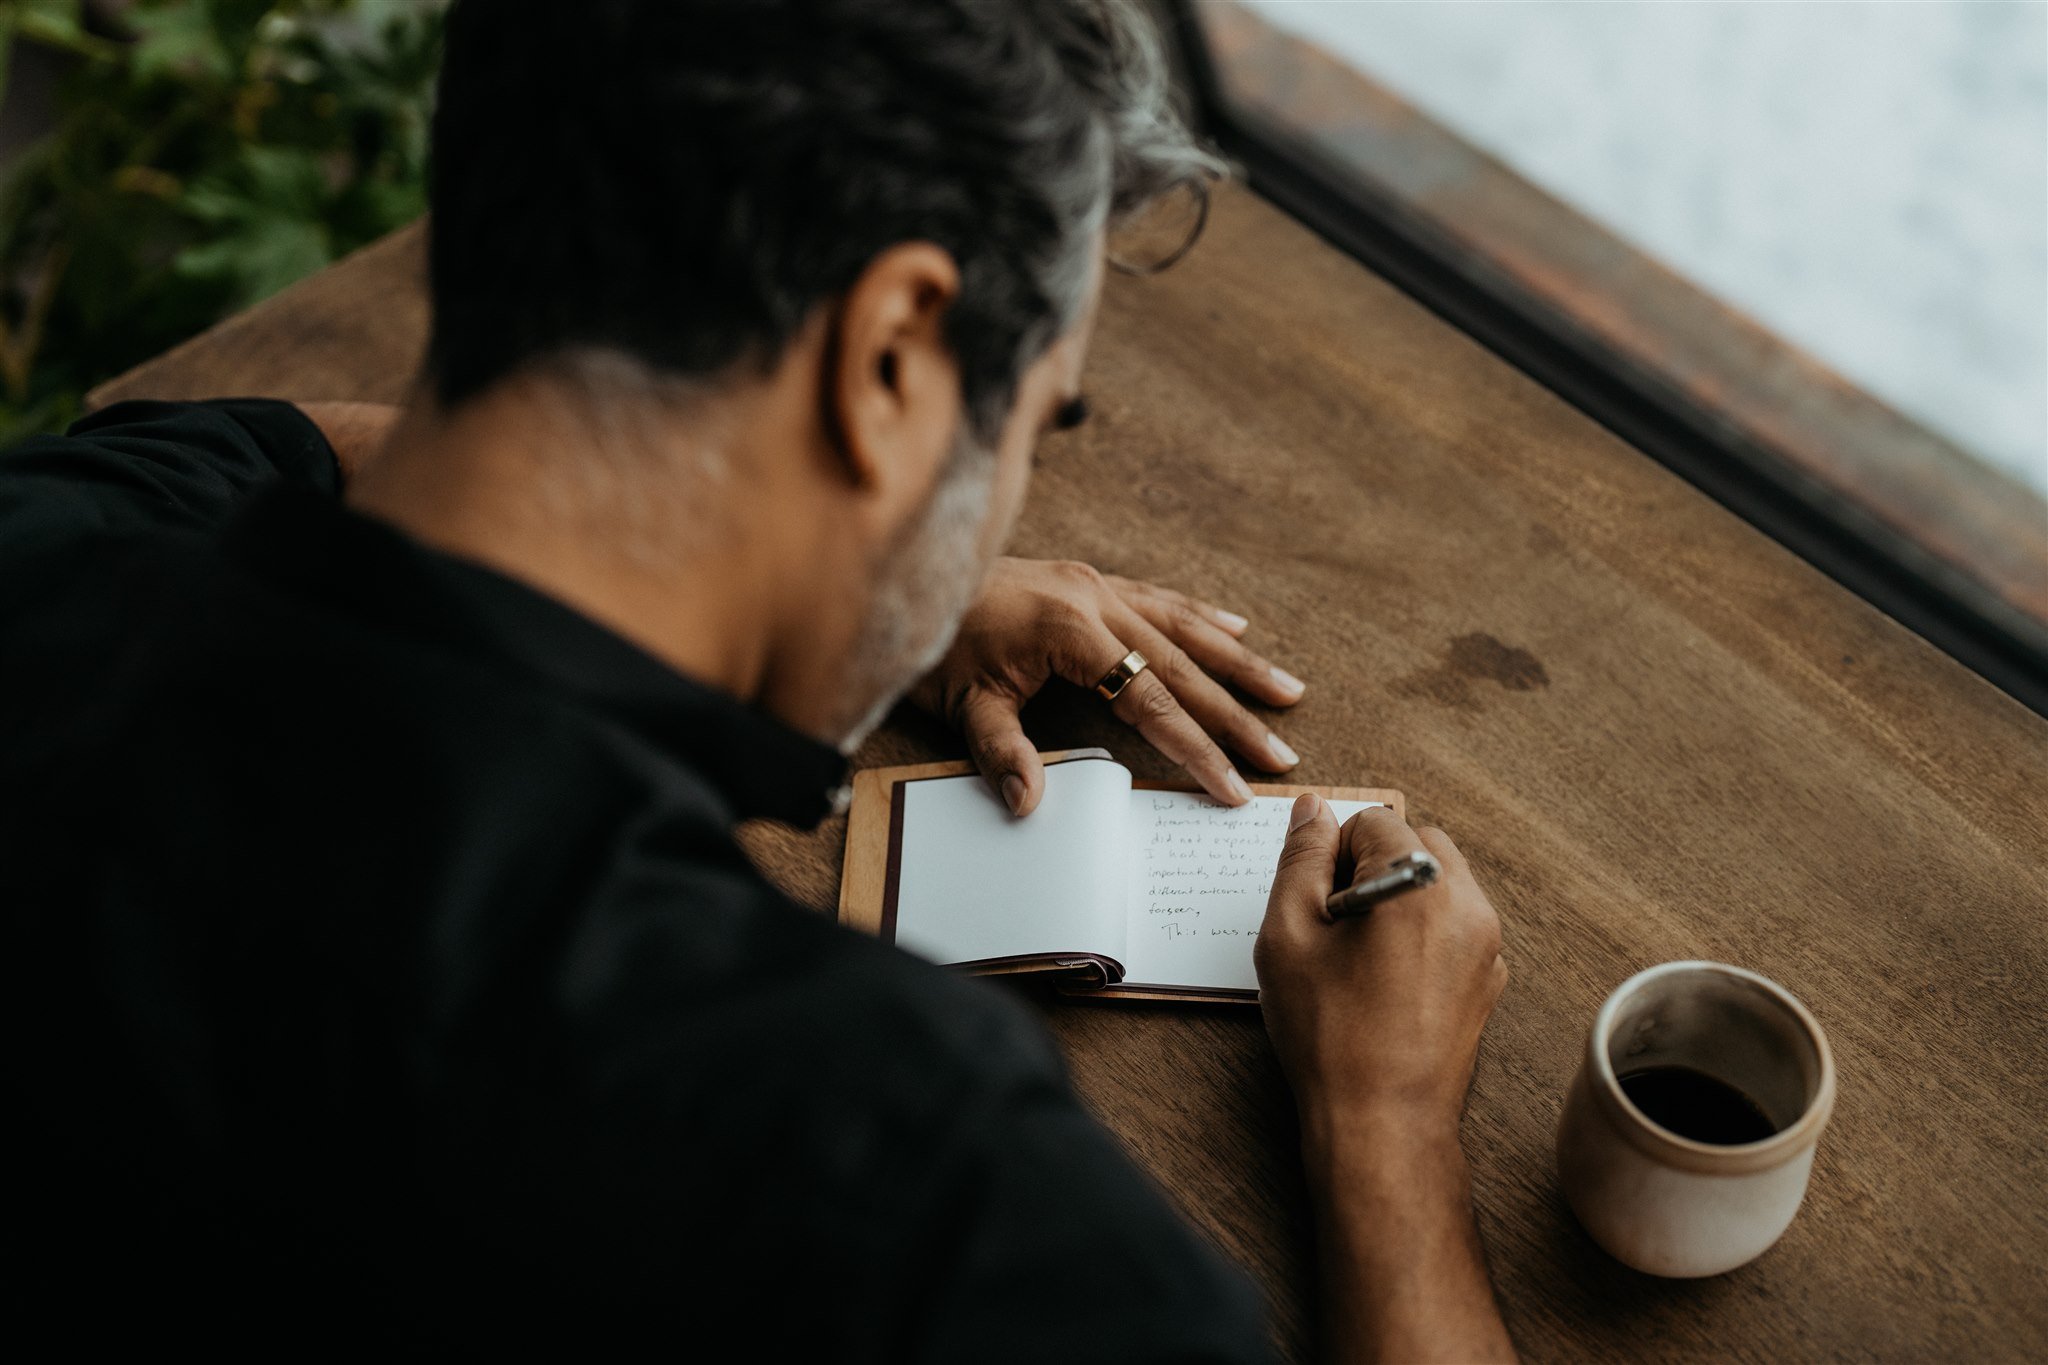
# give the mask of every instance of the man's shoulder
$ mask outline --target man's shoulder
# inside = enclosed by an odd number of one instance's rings
[[[289,482],[330,494],[339,486],[334,457],[321,431],[293,404],[268,399],[233,399],[199,403],[126,402],[83,417],[64,434],[32,437],[0,454],[0,549],[10,567],[40,552],[78,542],[168,530],[205,530],[218,526],[247,494],[266,484]]]

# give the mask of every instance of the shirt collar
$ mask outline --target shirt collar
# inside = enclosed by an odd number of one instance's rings
[[[846,805],[847,764],[839,752],[732,696],[686,676],[563,603],[494,570],[429,548],[384,523],[353,511],[332,497],[280,486],[258,496],[225,533],[228,553],[260,574],[395,633],[486,659],[604,713],[704,776],[724,795],[736,819],[768,817],[808,828]]]

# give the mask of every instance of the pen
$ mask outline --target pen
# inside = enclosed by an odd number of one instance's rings
[[[1429,886],[1437,880],[1441,872],[1439,861],[1427,851],[1415,851],[1392,860],[1385,872],[1357,883],[1330,896],[1325,909],[1334,920],[1364,913],[1379,903],[1408,890]]]

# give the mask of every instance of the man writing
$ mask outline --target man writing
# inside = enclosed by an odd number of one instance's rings
[[[1080,0],[593,0],[578,6],[469,0],[453,13],[434,135],[431,348],[416,400],[401,414],[352,404],[123,405],[0,461],[0,747],[19,1029],[14,1078],[32,1156],[14,1188],[29,1307],[87,1335],[131,1322],[208,1340],[582,1349],[642,1344],[762,1358],[1240,1360],[1265,1353],[1257,1306],[1079,1109],[1041,1032],[1006,999],[791,907],[749,867],[730,836],[740,819],[823,817],[851,749],[905,692],[961,726],[982,769],[1022,819],[1044,792],[1017,710],[1054,677],[1087,684],[1134,647],[1155,662],[1115,699],[1116,712],[1225,802],[1247,795],[1230,755],[1277,772],[1296,760],[1225,687],[1284,706],[1302,687],[1243,648],[1244,620],[1160,588],[996,556],[1018,515],[1038,437],[1083,415],[1078,391],[1113,221],[1213,169],[1167,112],[1154,42],[1132,10]],[[1475,1359],[1509,1355],[1473,1229],[1457,1129],[1480,1030],[1505,977],[1494,915],[1449,841],[1371,812],[1341,830],[1312,796],[1297,804],[1258,952],[1266,1021],[1300,1107],[1331,1356]],[[1445,861],[1443,882],[1339,926],[1321,910],[1332,885],[1424,845]]]

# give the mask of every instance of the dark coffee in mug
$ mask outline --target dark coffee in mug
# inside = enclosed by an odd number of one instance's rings
[[[1760,1105],[1741,1090],[1693,1067],[1662,1064],[1618,1075],[1620,1088],[1629,1101],[1656,1125],[1685,1138],[1717,1145],[1737,1145],[1760,1141],[1779,1131]]]

